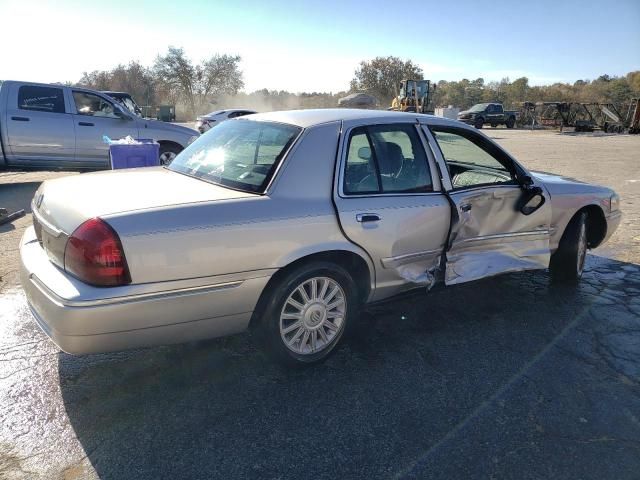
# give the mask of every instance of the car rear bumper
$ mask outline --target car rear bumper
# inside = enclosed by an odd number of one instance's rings
[[[168,289],[165,284],[154,284],[155,291],[146,287],[145,294],[131,286],[127,295],[126,287],[106,288],[84,288],[93,293],[81,295],[80,288],[75,288],[76,295],[69,295],[80,282],[52,264],[39,244],[32,227],[25,232],[20,245],[21,267],[21,281],[34,318],[40,327],[63,351],[73,354],[99,353],[148,346],[183,342],[234,334],[246,329],[258,299],[271,274],[241,279],[208,279],[206,284],[185,286]],[[166,282],[174,287],[176,282]]]

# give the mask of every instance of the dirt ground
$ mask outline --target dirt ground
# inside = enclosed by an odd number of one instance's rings
[[[553,172],[614,188],[621,195],[622,224],[608,244],[589,253],[583,282],[576,289],[551,285],[546,272],[523,272],[397,299],[366,311],[362,329],[319,368],[286,372],[264,358],[248,335],[112,354],[75,357],[59,352],[33,322],[18,283],[18,240],[31,221],[30,214],[0,230],[0,479],[180,478],[399,478],[638,479],[640,462],[640,136],[557,133],[486,128],[486,132],[530,169]],[[1,172],[0,177],[0,207],[26,208],[40,181],[68,173],[43,172]]]

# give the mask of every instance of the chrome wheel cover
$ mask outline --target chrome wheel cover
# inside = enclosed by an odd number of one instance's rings
[[[327,277],[314,277],[303,282],[294,289],[285,302],[280,315],[279,326],[281,339],[289,350],[299,355],[311,355],[326,349],[336,343],[345,326],[346,298],[344,291],[337,281]]]
[[[176,153],[169,151],[168,151],[161,153],[159,157],[160,165],[164,166],[168,165],[174,160],[177,155]]]
[[[586,256],[587,248],[586,223],[582,222],[580,229],[578,241],[577,258],[577,271],[578,275],[581,275],[583,271]]]

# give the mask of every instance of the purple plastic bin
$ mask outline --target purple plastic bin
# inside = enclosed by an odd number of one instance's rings
[[[159,144],[151,139],[136,139],[142,144],[111,144],[109,147],[109,153],[110,165],[112,169],[134,168],[136,167],[157,166],[160,164],[159,159]]]

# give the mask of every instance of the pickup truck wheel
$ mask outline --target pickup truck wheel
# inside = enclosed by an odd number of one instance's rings
[[[491,126],[492,128],[496,128],[497,126],[497,124],[496,123],[492,123]]]
[[[553,280],[564,283],[575,283],[579,281],[582,275],[588,246],[587,235],[587,212],[582,212],[571,220],[562,237],[557,251],[552,255],[550,263],[550,272]]]
[[[477,129],[482,129],[484,124],[484,119],[482,118],[477,118],[474,123],[474,127]]]
[[[515,118],[513,117],[509,117],[506,122],[506,127],[510,129],[511,129],[514,127],[515,123]]]
[[[348,272],[338,265],[327,262],[315,262],[308,264],[304,264],[290,272],[278,282],[266,306],[259,329],[261,339],[268,352],[279,361],[287,365],[300,366],[308,365],[325,360],[334,350],[343,336],[348,325],[357,314],[358,306],[357,286]]]
[[[162,144],[161,143],[159,151],[159,159],[160,165],[165,166],[170,164],[174,160],[177,155],[182,150],[179,146]]]

